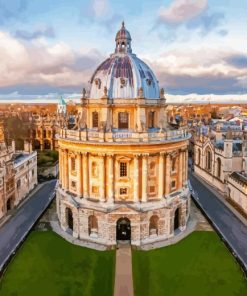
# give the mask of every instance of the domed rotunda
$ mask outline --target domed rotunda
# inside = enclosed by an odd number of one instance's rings
[[[183,232],[186,228],[190,211],[190,196],[188,185],[187,165],[188,161],[188,144],[189,134],[185,128],[170,126],[166,116],[166,103],[164,90],[159,88],[159,84],[152,70],[132,52],[131,43],[131,36],[123,23],[115,38],[116,44],[115,52],[96,68],[89,82],[90,91],[84,89],[75,124],[71,127],[65,124],[61,129],[58,136],[59,152],[59,185],[57,189],[57,212],[60,225],[63,230],[79,240],[100,244],[111,247],[122,241],[128,241],[133,245],[140,247],[152,243],[166,241]]]

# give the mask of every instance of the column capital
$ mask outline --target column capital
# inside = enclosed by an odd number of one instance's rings
[[[134,158],[138,158],[137,159],[141,156],[140,152],[139,154],[134,154]]]
[[[145,153],[141,154],[143,158],[147,158],[149,155],[149,153]]]
[[[166,152],[160,152],[159,155],[162,156],[166,155]]]
[[[114,154],[108,154],[107,152],[106,157],[109,158],[113,158],[114,156]]]
[[[84,157],[88,156],[89,153],[87,152],[83,152],[85,151],[81,152],[81,153]]]

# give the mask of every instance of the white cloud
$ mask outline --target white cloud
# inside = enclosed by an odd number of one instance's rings
[[[17,85],[49,85],[53,87],[58,86],[75,86],[87,84],[89,76],[97,65],[102,59],[102,57],[99,52],[90,50],[89,52],[81,51],[76,52],[67,45],[61,42],[51,46],[38,42],[30,43],[26,43],[16,39],[7,33],[3,32],[0,32],[0,57],[1,61],[0,66],[0,87],[5,87]]]
[[[94,13],[97,18],[104,16],[105,16],[105,15],[109,9],[109,4],[108,0],[92,0],[92,6]]]
[[[201,13],[206,9],[207,5],[207,0],[173,0],[173,1],[169,7],[161,7],[159,14],[160,20],[170,24],[179,24],[189,20],[195,17]]]

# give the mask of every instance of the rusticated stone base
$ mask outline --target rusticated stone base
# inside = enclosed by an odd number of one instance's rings
[[[139,247],[151,243],[167,240],[182,232],[186,229],[189,217],[190,201],[190,196],[189,192],[186,188],[178,194],[171,198],[153,202],[126,204],[119,204],[107,202],[95,202],[84,199],[80,199],[65,191],[58,187],[57,194],[57,212],[60,225],[63,231],[70,233],[76,239],[104,245],[108,247],[117,245],[117,224],[120,218],[125,219],[130,223],[131,232],[130,237],[131,245]]]

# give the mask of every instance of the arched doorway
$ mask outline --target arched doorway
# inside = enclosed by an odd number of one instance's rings
[[[117,221],[116,230],[116,239],[119,240],[131,240],[131,229],[130,220],[127,218],[121,218]]]
[[[178,229],[180,225],[179,224],[179,213],[180,211],[178,207],[175,212],[174,219],[174,231]]]
[[[66,208],[66,215],[68,228],[72,231],[73,231],[73,214],[71,209],[70,208]]]

